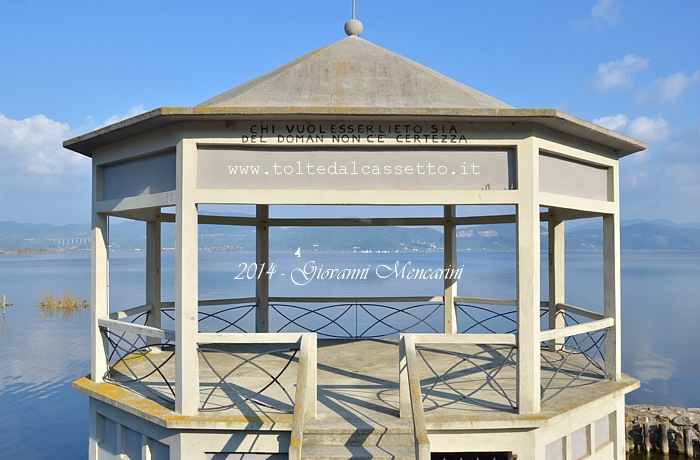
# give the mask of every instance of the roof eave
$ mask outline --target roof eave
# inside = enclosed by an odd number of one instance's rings
[[[546,126],[556,130],[612,148],[618,158],[646,149],[645,143],[555,109],[505,109],[483,108],[409,108],[361,107],[161,107],[121,121],[65,141],[62,145],[66,148],[90,157],[94,148],[156,129],[176,122],[218,120],[253,116],[276,117],[298,116],[309,117],[315,116],[412,117],[445,117],[468,118],[473,121],[511,122],[518,121],[528,121]]]

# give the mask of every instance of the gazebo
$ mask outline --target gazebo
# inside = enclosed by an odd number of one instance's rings
[[[554,109],[517,109],[358,37],[362,26],[356,19],[346,24],[347,37],[194,107],[162,107],[64,142],[65,147],[93,159],[92,232],[91,373],[74,384],[90,397],[90,458],[192,459],[329,458],[473,458],[486,453],[497,459],[621,459],[625,457],[624,396],[640,384],[621,373],[620,300],[619,159],[646,148],[638,141]],[[444,231],[443,289],[426,298],[302,298],[271,292],[266,270],[270,267],[269,228],[277,226],[440,226]],[[457,227],[481,224],[510,224],[517,229],[516,299],[488,299],[457,295]],[[255,227],[255,297],[240,299],[200,299],[198,291],[198,227],[203,224]],[[565,303],[565,221],[593,217],[603,220],[604,310],[599,312]],[[146,293],[143,305],[119,310],[109,308],[109,216],[146,222]],[[433,206],[440,210],[440,217],[273,218],[269,208],[281,205]],[[166,221],[176,224],[174,303],[161,300],[161,227]],[[357,382],[364,375],[374,390],[353,400],[352,413],[326,403],[339,382]],[[375,318],[388,332],[359,334],[342,325],[348,305]],[[255,218],[199,212],[203,205],[255,205]],[[458,205],[502,205],[514,213],[460,216]],[[541,225],[547,226],[548,292],[540,291]],[[428,328],[415,304],[428,305],[440,318],[438,330]],[[282,306],[302,310],[278,328]],[[469,314],[470,308],[491,312],[481,319]],[[346,360],[360,370],[357,376],[347,375]],[[207,327],[212,318],[223,319],[225,327]],[[462,367],[449,364],[456,356]]]

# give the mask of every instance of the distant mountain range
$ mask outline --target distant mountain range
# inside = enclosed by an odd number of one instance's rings
[[[439,229],[428,227],[320,227],[286,228],[273,227],[270,231],[270,245],[272,251],[293,251],[300,247],[307,251],[424,251],[443,250],[442,233]],[[0,221],[0,252],[87,250],[90,248],[90,224],[55,226],[48,224],[28,224]],[[621,249],[642,250],[700,250],[700,223],[677,224],[666,220],[644,221],[623,222],[621,230]],[[459,227],[457,236],[458,250],[491,251],[511,251],[516,249],[515,225],[481,225],[477,226]],[[229,250],[255,250],[255,230],[249,227],[201,225],[199,229],[199,243],[202,250],[222,251]],[[110,227],[110,241],[112,250],[129,251],[145,249],[145,224],[141,222],[119,221]],[[574,222],[568,225],[566,235],[566,246],[568,250],[598,250],[602,248],[602,231],[600,223],[578,225]],[[163,224],[162,247],[175,248],[175,225]],[[547,228],[542,224],[541,233],[543,248],[547,240]]]

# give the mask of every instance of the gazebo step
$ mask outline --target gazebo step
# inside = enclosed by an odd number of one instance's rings
[[[380,460],[415,460],[415,452],[412,446],[394,446],[390,447],[366,446],[342,446],[320,445],[308,446],[304,443],[302,458],[305,460],[361,460],[369,459]]]
[[[414,446],[414,435],[412,426],[407,422],[392,427],[376,426],[363,426],[357,427],[344,425],[322,424],[317,421],[305,429],[303,441],[303,459],[362,459],[366,458],[383,459],[415,459]]]
[[[381,446],[379,447],[413,445],[413,426],[407,421],[391,427],[366,425],[358,427],[315,422],[308,425],[304,431],[304,444],[342,446]]]

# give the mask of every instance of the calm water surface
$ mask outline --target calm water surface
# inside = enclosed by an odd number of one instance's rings
[[[0,294],[5,293],[14,305],[7,308],[0,337],[0,459],[86,458],[87,454],[88,416],[87,397],[71,389],[71,381],[89,372],[89,317],[87,313],[67,319],[45,318],[36,305],[43,292],[58,294],[67,291],[87,300],[90,294],[90,254],[55,254],[44,255],[0,256]],[[700,379],[700,300],[700,252],[623,252],[622,276],[623,320],[623,371],[642,381],[642,388],[629,395],[627,402],[692,407],[700,407],[700,395],[697,384]],[[323,254],[305,253],[301,259],[288,254],[272,254],[278,270],[271,279],[272,296],[326,296],[433,295],[439,292],[441,282],[386,279],[371,276],[365,281],[341,281],[315,280],[301,287],[290,280],[292,271],[311,260],[326,267],[347,268],[410,263],[412,267],[439,267],[443,254]],[[511,253],[460,253],[459,264],[465,267],[459,285],[461,296],[515,298],[515,255]],[[254,281],[233,279],[241,269],[255,260],[251,253],[200,253],[200,299],[253,296]],[[602,312],[602,253],[574,253],[567,255],[567,303]],[[145,263],[142,253],[118,253],[111,255],[110,302],[114,311],[145,303]],[[163,256],[163,300],[172,300],[174,255],[166,252]],[[543,276],[543,293],[548,288]]]

